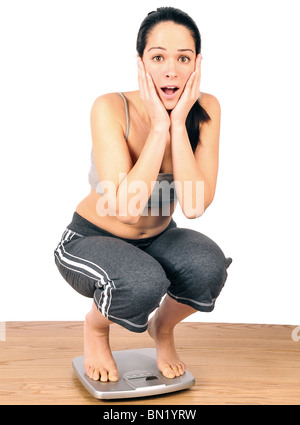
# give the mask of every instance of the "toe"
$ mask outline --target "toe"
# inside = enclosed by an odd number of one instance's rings
[[[91,377],[92,377],[93,380],[99,380],[100,374],[99,375],[99,371],[98,369],[94,369]]]
[[[170,366],[167,366],[162,369],[162,371],[163,375],[168,378],[171,379],[175,377],[176,375],[175,373]]]
[[[185,373],[185,365],[181,363],[179,363],[178,365],[178,369],[181,376],[182,375]]]
[[[119,380],[119,376],[117,370],[112,370],[111,372],[110,370],[108,377],[109,375],[109,380],[113,382],[115,382]]]
[[[105,370],[101,370],[101,374],[100,381],[103,382],[107,382],[108,380],[108,372]]]
[[[179,377],[180,375],[179,369],[177,364],[172,364],[171,367],[174,372],[176,377]]]
[[[91,378],[92,378],[93,373],[93,369],[91,368],[92,367],[86,364],[84,364],[85,371],[88,377]]]
[[[87,374],[90,379],[94,379],[94,375],[95,371],[93,367],[89,367],[88,372],[87,370]]]

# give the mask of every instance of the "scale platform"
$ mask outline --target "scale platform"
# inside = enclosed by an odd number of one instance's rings
[[[184,375],[171,379],[166,378],[158,371],[156,363],[156,350],[153,348],[144,348],[142,349],[136,349],[117,351],[112,353],[117,365],[119,373],[119,380],[116,382],[103,382],[93,380],[86,375],[84,367],[84,356],[79,356],[73,359],[73,368],[78,378],[82,384],[92,396],[98,399],[111,399],[132,398],[150,396],[183,390],[193,386],[195,382],[193,375],[186,370]]]

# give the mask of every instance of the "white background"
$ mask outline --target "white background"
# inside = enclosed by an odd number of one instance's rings
[[[175,216],[178,225],[198,230],[215,240],[233,260],[226,285],[212,313],[197,313],[187,320],[218,322],[280,324],[299,324],[300,287],[299,282],[299,181],[299,132],[300,76],[299,53],[300,30],[297,0],[227,0],[129,1],[75,0],[0,1],[1,73],[1,116],[1,269],[0,320],[82,320],[92,301],[76,293],[61,277],[54,264],[53,252],[78,203],[90,191],[87,180],[91,146],[89,119],[90,108],[95,98],[103,93],[138,89],[135,44],[139,25],[148,12],[160,6],[176,6],[189,13],[198,24],[202,37],[203,54],[201,90],[216,95],[222,106],[222,123],[220,147],[220,169],[215,199],[202,218],[187,221],[177,208]]]

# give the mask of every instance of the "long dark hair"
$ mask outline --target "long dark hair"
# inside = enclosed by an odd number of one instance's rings
[[[170,21],[186,27],[190,31],[195,43],[196,55],[201,54],[201,38],[199,30],[193,19],[186,13],[177,8],[169,7],[160,7],[155,11],[149,12],[140,27],[137,38],[136,47],[138,55],[142,58],[147,41],[148,36],[151,30],[158,24],[162,22]],[[201,105],[198,99],[194,104],[189,113],[186,120],[186,126],[193,153],[195,150],[199,141],[200,131],[199,129],[200,123],[208,121],[211,119],[209,115]]]

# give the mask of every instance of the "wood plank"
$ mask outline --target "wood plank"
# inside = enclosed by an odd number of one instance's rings
[[[277,325],[209,323],[182,322],[176,327],[176,345],[181,358],[185,361],[190,372],[195,376],[196,384],[190,389],[176,393],[146,398],[121,401],[109,401],[109,405],[119,404],[148,405],[249,404],[300,404],[300,342],[294,342],[291,335],[295,326]],[[19,404],[106,404],[108,402],[94,399],[81,385],[73,372],[71,362],[73,357],[82,354],[83,322],[7,322],[6,327],[6,341],[0,342],[0,404],[14,405]],[[134,334],[114,324],[111,328],[111,345],[113,350],[149,347],[154,347],[153,341],[147,333]]]

